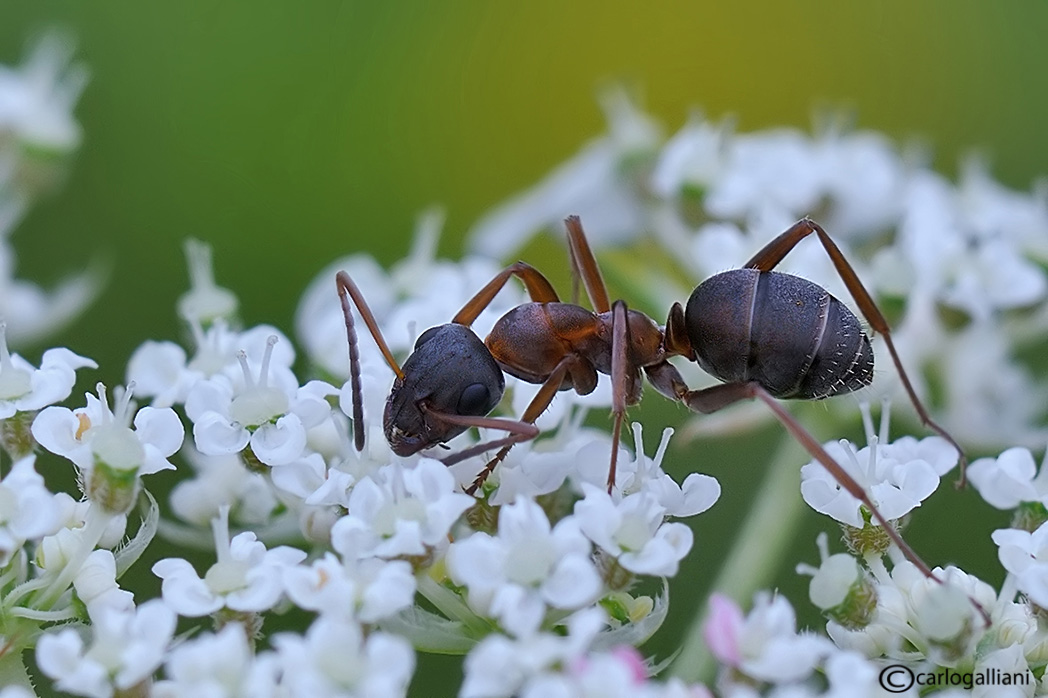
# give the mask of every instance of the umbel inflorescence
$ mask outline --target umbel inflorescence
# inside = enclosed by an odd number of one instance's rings
[[[894,689],[998,696],[1046,694],[1048,580],[1045,473],[1028,449],[1044,447],[1044,385],[1014,357],[1025,344],[1044,339],[1048,210],[1044,196],[1005,190],[973,161],[954,185],[881,136],[829,125],[814,135],[788,130],[742,133],[697,117],[669,140],[619,92],[604,98],[611,129],[533,189],[492,211],[472,232],[473,253],[458,262],[434,259],[440,214],[421,215],[412,253],[387,272],[364,252],[334,261],[303,293],[292,338],[272,325],[242,326],[234,293],[216,282],[207,245],[187,243],[192,288],[176,303],[192,342],[145,340],[128,360],[126,386],[98,385],[80,401],[69,396],[96,363],[68,348],[53,348],[31,363],[10,348],[44,335],[72,317],[97,282],[88,274],[50,293],[14,276],[12,230],[40,192],[40,172],[59,167],[80,141],[72,110],[84,78],[62,42],[49,38],[17,69],[0,69],[0,419],[0,681],[2,698],[31,695],[33,682],[78,695],[382,696],[406,693],[420,651],[462,655],[463,666],[462,696],[852,696]],[[676,254],[676,275],[640,260],[623,281],[638,280],[638,303],[665,308],[703,277],[738,265],[797,218],[816,214],[833,233],[872,292],[899,304],[895,341],[923,396],[935,385],[937,418],[967,445],[1001,453],[971,464],[970,479],[990,506],[1015,512],[1013,527],[992,532],[1005,574],[999,590],[953,566],[925,577],[870,525],[870,513],[815,462],[801,468],[803,499],[841,524],[846,547],[819,536],[819,558],[797,566],[810,579],[810,599],[788,599],[765,590],[738,600],[715,593],[699,638],[713,671],[704,676],[688,639],[678,659],[644,656],[643,642],[659,629],[669,610],[668,584],[704,529],[702,516],[721,496],[715,478],[694,472],[677,482],[661,468],[673,429],[632,424],[633,450],[622,448],[615,488],[606,490],[611,436],[584,423],[587,410],[607,411],[611,392],[605,380],[588,397],[562,392],[537,421],[542,437],[517,445],[474,497],[463,492],[487,461],[482,454],[445,467],[439,448],[406,458],[392,454],[380,420],[393,375],[375,343],[360,338],[364,420],[352,424],[345,325],[334,287],[335,271],[346,270],[363,287],[393,353],[403,358],[425,328],[444,323],[503,267],[501,258],[572,212],[581,214],[593,239],[619,246],[645,234]],[[938,436],[890,438],[886,408],[878,427],[864,405],[865,446],[831,440],[825,447],[893,522],[912,514],[957,464],[957,452]],[[145,599],[121,581],[158,534],[188,551],[153,564],[162,595]],[[846,297],[820,248],[800,246],[784,265]],[[511,282],[472,325],[481,336],[526,294]],[[37,471],[37,462],[76,470],[79,490],[51,493]],[[519,416],[537,387],[508,376],[501,416]],[[687,426],[692,435],[763,418],[760,406]],[[828,618],[823,633],[797,629],[793,606],[811,603]],[[174,467],[180,482],[161,502],[150,493],[148,475]],[[471,429],[448,444],[454,453],[502,435]],[[866,399],[898,393],[893,372],[881,371]],[[712,380],[681,366],[692,386]],[[189,562],[189,551],[206,551],[207,564]],[[351,434],[364,432],[365,449],[355,450]],[[847,398],[830,410],[857,411]],[[652,430],[663,434],[652,456]]]

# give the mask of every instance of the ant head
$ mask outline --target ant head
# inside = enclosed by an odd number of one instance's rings
[[[385,436],[395,454],[406,456],[447,441],[464,432],[468,427],[441,419],[441,415],[469,416],[486,416],[501,400],[504,390],[503,373],[480,338],[467,326],[450,323],[427,329],[417,340],[413,352],[402,366],[403,378],[395,381],[386,404],[383,421]]]

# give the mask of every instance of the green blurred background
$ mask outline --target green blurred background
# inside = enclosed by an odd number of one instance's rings
[[[272,322],[290,332],[292,312],[308,280],[331,258],[366,249],[387,265],[406,252],[417,212],[433,202],[446,206],[448,217],[440,252],[457,257],[464,232],[487,208],[531,184],[605,127],[594,97],[598,86],[621,79],[644,96],[644,104],[672,134],[695,106],[715,118],[735,114],[741,131],[786,124],[808,129],[813,112],[824,107],[854,109],[858,125],[931,145],[939,168],[952,173],[959,158],[975,147],[988,155],[999,180],[1022,189],[1048,168],[1048,140],[1041,135],[1048,116],[1048,4],[934,1],[743,3],[528,2],[221,2],[144,3],[136,1],[65,2],[6,0],[0,9],[0,62],[18,63],[27,40],[54,24],[71,31],[93,76],[77,110],[85,138],[63,189],[37,206],[13,235],[21,276],[50,284],[95,258],[112,260],[112,276],[100,302],[55,341],[99,361],[101,369],[83,382],[121,382],[130,351],[146,338],[178,338],[174,301],[187,285],[181,242],[192,235],[213,243],[219,282],[237,291],[246,323]],[[771,428],[739,451],[739,441],[728,440],[696,452],[679,442],[673,456],[679,473],[697,461],[724,482],[725,497],[700,523],[697,544],[674,590],[674,621],[646,650],[666,656],[705,591],[767,459],[753,447],[773,447],[779,433]],[[956,534],[957,519],[987,508],[972,494],[942,490],[919,516],[910,541],[936,564],[963,559],[994,582],[994,548],[983,531],[1003,521],[989,513],[976,537]],[[815,560],[813,533],[829,525],[810,514],[791,559]],[[802,581],[785,568],[779,582],[814,626]],[[648,439],[654,440],[662,414],[677,421],[679,410],[655,405]],[[425,672],[454,668],[454,663],[423,659]],[[529,259],[542,268],[564,265],[560,251],[555,259]]]

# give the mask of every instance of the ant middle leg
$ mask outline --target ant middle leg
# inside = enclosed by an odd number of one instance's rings
[[[962,488],[965,484],[967,459],[963,450],[956,440],[942,427],[933,420],[916,393],[895,347],[887,320],[847,259],[823,228],[809,218],[804,218],[774,239],[754,255],[744,266],[766,272],[776,267],[799,242],[814,232],[866,320],[874,331],[881,334],[888,349],[904,388],[922,423],[951,444],[958,451],[960,478],[957,484]]]
[[[545,411],[563,385],[566,377],[583,372],[589,373],[594,370],[573,354],[568,354],[562,358],[527,406],[519,421],[533,426],[538,417]],[[465,488],[466,493],[472,495],[481,487],[499,463],[503,461],[514,445],[527,439],[515,439],[507,437],[509,442],[502,446],[495,456],[488,462],[469,487]],[[490,442],[472,447],[452,457],[456,463],[463,458],[474,455],[499,445],[498,442]],[[445,464],[452,464],[445,460]]]
[[[611,306],[605,283],[582,227],[580,218],[576,216],[569,216],[565,221],[568,235],[569,255],[573,277],[575,283],[581,276],[595,313],[603,313],[609,311]]]

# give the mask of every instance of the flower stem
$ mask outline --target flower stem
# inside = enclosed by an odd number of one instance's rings
[[[30,691],[30,695],[36,695],[35,690],[24,663],[22,648],[16,644],[0,645],[0,687],[20,686]]]
[[[800,521],[804,509],[799,490],[800,476],[798,463],[803,463],[809,456],[796,440],[784,434],[771,462],[766,477],[731,551],[710,591],[724,594],[745,606],[757,590],[768,585],[781,564]],[[716,664],[703,639],[703,630],[708,614],[708,605],[703,603],[687,631],[680,652],[671,667],[671,674],[689,682],[712,679]]]

